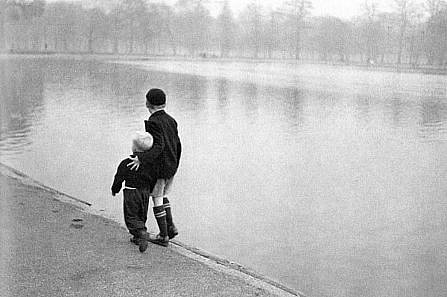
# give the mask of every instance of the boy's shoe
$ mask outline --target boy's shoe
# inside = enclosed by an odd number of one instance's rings
[[[150,235],[148,240],[153,243],[156,244],[161,245],[165,247],[167,247],[169,244],[169,236],[166,236],[164,237],[159,234],[155,235],[155,236],[151,234]]]
[[[168,227],[168,235],[169,239],[172,239],[178,235],[178,229],[173,225],[172,225]]]

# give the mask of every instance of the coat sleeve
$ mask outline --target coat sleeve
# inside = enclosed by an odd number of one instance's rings
[[[112,194],[116,194],[121,190],[123,181],[124,181],[125,177],[124,173],[125,168],[122,167],[125,166],[124,162],[121,162],[114,177],[114,180],[111,188]]]
[[[179,166],[181,156],[182,150],[182,146],[180,140],[177,145],[177,166]]]
[[[145,121],[146,132],[150,133],[153,138],[153,144],[152,148],[144,152],[138,152],[134,154],[138,156],[138,158],[142,163],[147,165],[153,163],[154,160],[160,155],[163,150],[165,145],[162,130],[156,122],[150,121]]]

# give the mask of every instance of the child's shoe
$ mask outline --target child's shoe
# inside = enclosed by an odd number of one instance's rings
[[[139,238],[135,236],[134,235],[131,239],[130,237],[130,242],[136,245],[138,245],[139,241]]]
[[[145,252],[148,246],[148,242],[147,240],[143,238],[139,238],[138,240],[139,250],[141,253]]]
[[[155,244],[161,245],[165,247],[167,247],[169,244],[169,236],[164,236],[164,237],[159,234],[155,235],[150,234],[149,239],[149,241]]]
[[[140,231],[139,236],[137,240],[138,242],[139,250],[141,253],[145,252],[148,246],[148,242],[149,234],[145,231]]]

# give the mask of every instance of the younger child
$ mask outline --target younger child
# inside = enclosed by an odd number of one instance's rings
[[[123,206],[125,224],[129,231],[133,236],[131,242],[139,245],[140,252],[144,252],[148,246],[148,235],[146,225],[148,208],[151,192],[155,184],[156,180],[149,175],[151,171],[149,167],[144,170],[135,171],[126,166],[131,162],[131,158],[127,158],[120,163],[117,170],[111,190],[114,197],[121,189],[123,181],[125,181],[123,192],[124,199]],[[133,153],[142,152],[148,150],[152,147],[153,141],[151,134],[144,132],[137,132],[132,141],[132,149]]]

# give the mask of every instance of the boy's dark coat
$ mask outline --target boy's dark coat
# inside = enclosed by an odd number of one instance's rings
[[[150,190],[154,187],[156,180],[152,173],[153,171],[152,167],[143,165],[141,168],[142,170],[135,171],[130,169],[131,168],[127,166],[132,160],[128,158],[123,160],[122,160],[117,169],[111,189],[113,194],[117,194],[121,190],[123,181],[126,181],[126,186],[140,189],[145,188],[149,188]]]
[[[151,175],[157,179],[164,178],[166,179],[174,176],[178,168],[181,155],[181,143],[178,135],[177,122],[163,110],[159,110],[152,114],[145,123],[146,131],[152,135],[154,140],[152,148],[148,151],[136,153],[139,159],[144,165],[146,164],[155,171]]]
[[[143,174],[143,172],[147,173],[151,171],[149,168],[146,170],[137,170],[139,171],[132,170],[127,166],[132,160],[128,158],[120,163],[117,169],[112,186],[111,190],[114,195],[120,191],[122,187],[122,184],[125,180],[125,186],[128,187],[136,188],[136,190],[130,190],[125,188],[123,191],[123,205],[124,219],[126,226],[131,234],[137,237],[139,236],[141,230],[146,230],[145,223],[146,225],[150,193],[155,185],[156,180],[147,174]],[[143,165],[140,169],[144,169]]]

